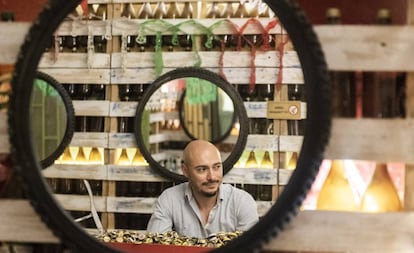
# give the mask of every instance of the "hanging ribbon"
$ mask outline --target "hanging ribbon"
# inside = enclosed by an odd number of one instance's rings
[[[237,25],[228,19],[224,19],[226,20],[220,20],[211,25],[208,29],[212,35],[213,33],[214,35],[214,29],[215,29],[220,26],[224,23],[226,23],[231,27],[233,31],[233,35],[240,37],[239,33],[239,29]],[[224,65],[224,59],[225,47],[226,43],[224,39],[220,39],[220,54],[218,63],[219,67],[219,71],[218,69],[219,74],[223,79],[227,80],[223,69]],[[211,48],[213,41],[214,37],[212,36],[211,35],[211,40],[209,41]]]
[[[290,40],[289,36],[288,38],[287,36],[285,41],[283,41],[277,45],[276,46],[276,50],[278,51],[279,55],[279,68],[277,77],[276,82],[276,86],[278,92],[281,88],[281,87],[283,80],[283,66],[284,68],[283,62],[284,50],[285,46]]]
[[[89,15],[88,2],[88,1],[89,0],[82,0],[80,4],[79,4],[83,12],[83,15],[86,19]]]
[[[155,69],[155,73],[156,77],[160,76],[163,70],[163,66],[164,66],[163,62],[162,51],[162,32],[156,32],[155,43],[155,52],[154,57]]]
[[[205,104],[216,101],[217,97],[217,86],[206,80],[202,79],[189,77],[190,78],[186,78],[186,98],[189,104]]]

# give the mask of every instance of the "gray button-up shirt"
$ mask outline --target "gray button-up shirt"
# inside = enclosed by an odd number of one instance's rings
[[[156,232],[161,233],[174,230],[181,235],[190,237],[205,238],[212,234],[219,232],[223,232],[246,231],[258,221],[257,205],[252,196],[248,193],[229,184],[221,184],[219,192],[219,196],[217,203],[211,211],[209,215],[207,223],[203,225],[200,212],[195,199],[194,199],[190,188],[188,182],[166,189],[159,197],[156,203],[155,209],[148,224],[147,232]]]

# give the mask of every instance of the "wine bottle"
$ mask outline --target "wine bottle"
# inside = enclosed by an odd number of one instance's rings
[[[331,85],[333,93],[332,98],[332,111],[334,117],[356,117],[356,96],[355,79],[355,75],[353,72],[343,71],[330,71],[329,73]],[[326,17],[327,23],[333,25],[337,25],[341,24],[341,11],[337,8],[329,8],[326,13]]]
[[[403,207],[396,188],[390,176],[388,171],[387,164],[383,163],[377,163],[372,177],[368,185],[366,190],[362,196],[361,201],[360,210],[364,212],[381,212],[402,211]]]
[[[352,211],[358,211],[358,205],[352,188],[349,182],[348,178],[346,174],[345,162],[342,160],[333,160],[328,174],[322,187],[319,193],[317,200],[317,209],[320,210]]]
[[[259,167],[258,164],[255,153],[254,149],[253,151],[252,149],[249,153],[249,155],[247,159],[245,164],[245,168],[257,168]]]
[[[397,72],[363,72],[363,117],[385,118],[398,117],[398,110],[397,91]],[[389,9],[380,9],[377,14],[377,24],[382,25],[391,25],[391,17]]]
[[[286,166],[286,169],[292,170],[296,168],[296,167],[298,156],[297,152],[292,152],[290,157]]]
[[[180,18],[189,19],[191,19],[193,16],[193,8],[191,2],[186,1],[184,4],[184,6],[180,16]]]
[[[264,153],[263,157],[260,164],[260,168],[266,168],[270,169],[274,168],[274,166],[270,156],[270,152],[266,150]]]

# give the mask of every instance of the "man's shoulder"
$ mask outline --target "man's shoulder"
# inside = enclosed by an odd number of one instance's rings
[[[161,195],[161,196],[170,197],[175,197],[179,194],[184,194],[185,190],[187,186],[185,185],[188,183],[182,183],[168,188],[163,191]]]

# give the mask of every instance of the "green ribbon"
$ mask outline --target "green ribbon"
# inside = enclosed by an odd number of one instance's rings
[[[202,79],[189,77],[190,78],[186,78],[186,98],[189,104],[205,104],[216,101],[217,97],[217,86],[206,80]]]

